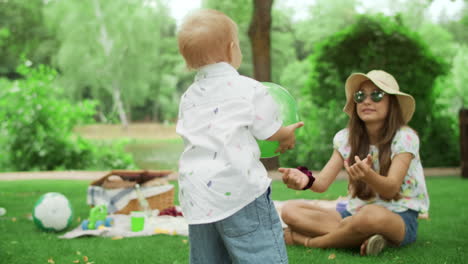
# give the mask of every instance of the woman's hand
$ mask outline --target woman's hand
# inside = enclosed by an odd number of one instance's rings
[[[369,153],[368,155],[364,160],[360,160],[359,156],[354,156],[356,163],[354,164],[350,167],[347,160],[344,161],[344,166],[350,178],[350,180],[357,181],[359,180],[366,181],[370,175],[372,170],[372,166],[373,162],[372,157]]]
[[[307,185],[309,181],[309,177],[305,174],[300,171],[300,170],[292,168],[280,168],[277,170],[283,174],[282,178],[283,182],[288,186],[286,187],[297,190],[301,190]]]

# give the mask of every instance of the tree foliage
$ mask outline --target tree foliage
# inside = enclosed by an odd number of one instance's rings
[[[295,33],[297,42],[298,54],[300,59],[303,59],[313,52],[315,44],[330,36],[355,22],[357,13],[356,9],[358,2],[357,0],[317,0],[309,8],[309,17],[301,21],[297,22],[297,29]]]
[[[60,90],[52,84],[57,73],[44,66],[40,66],[35,69],[31,69],[26,66],[21,66],[18,72],[24,78],[14,81],[0,80],[3,88],[0,92],[0,140],[2,147],[0,154],[1,170],[29,171],[34,170],[77,169],[90,169],[129,168],[134,164],[130,155],[124,154],[122,145],[112,146],[97,145],[76,136],[71,132],[76,125],[92,122],[96,104],[92,101],[84,101],[74,104],[60,96]]]
[[[445,28],[454,35],[455,41],[461,44],[467,45],[468,43],[468,1],[465,0],[465,2],[461,9],[456,12],[455,17],[458,17],[458,19],[453,19],[453,16],[449,16],[445,13],[443,13],[443,16],[439,18],[440,20],[439,24]]]
[[[437,95],[436,102],[439,105],[440,109],[439,113],[448,116],[456,117],[460,109],[468,107],[468,90],[467,86],[468,80],[468,76],[466,73],[466,68],[468,64],[468,45],[460,45],[454,58],[452,67],[448,75],[439,78],[436,88]]]
[[[16,68],[21,62],[23,57],[29,58],[29,60],[36,64],[45,63],[49,63],[57,44],[54,35],[47,28],[44,23],[44,17],[42,11],[45,2],[41,0],[9,0],[7,1],[0,1],[0,77],[15,78],[19,77],[16,73]]]
[[[0,163],[4,170],[14,157],[21,168],[39,169],[52,167],[38,164],[46,159],[27,147],[42,145],[47,153],[56,153],[54,149],[63,147],[71,160],[80,157],[96,161],[113,156],[96,152],[81,139],[66,136],[73,118],[80,115],[72,110],[88,99],[98,101],[96,114],[89,114],[85,119],[92,123],[91,116],[105,122],[146,121],[175,121],[179,96],[193,80],[194,73],[187,70],[177,50],[175,21],[170,16],[166,0],[144,0],[112,1],[96,0],[80,1],[0,0],[0,79],[0,88],[1,116],[0,145],[6,146],[0,156]],[[347,117],[341,110],[344,103],[344,81],[352,71],[365,72],[376,67],[383,68],[396,76],[403,90],[415,96],[418,109],[411,125],[417,129],[422,140],[421,153],[425,166],[445,166],[458,165],[458,110],[467,105],[466,73],[468,34],[468,4],[453,17],[442,14],[437,23],[429,19],[428,12],[431,0],[410,1],[406,0],[385,1],[373,4],[385,7],[364,9],[359,0],[312,0],[305,17],[296,21],[292,9],[283,8],[284,1],[274,1],[272,13],[271,44],[272,81],[286,87],[298,101],[302,117],[307,125],[299,131],[297,150],[281,156],[282,161],[290,165],[307,164],[318,170],[331,154],[331,139],[335,132],[346,124]],[[202,0],[202,6],[226,12],[238,25],[243,59],[239,73],[253,77],[252,51],[247,32],[252,19],[254,0]],[[70,118],[51,117],[49,121],[65,130],[40,123],[45,122],[30,99],[34,87],[48,91],[52,107]],[[26,73],[15,69],[27,58],[29,67],[44,63],[56,69],[55,88],[49,88],[50,69]],[[32,126],[27,126],[22,115],[18,118],[6,114],[21,113],[34,118]],[[375,14],[384,9],[386,13],[375,17],[359,17],[358,13]],[[34,90],[42,97],[41,108],[48,104],[44,94]],[[34,134],[31,142],[19,128]],[[63,161],[54,161],[62,167],[67,167]],[[86,161],[90,167],[98,164]],[[21,161],[31,162],[30,167]],[[55,103],[63,104],[63,110]],[[432,150],[449,149],[444,152]],[[20,143],[12,147],[15,140]]]
[[[91,1],[55,1],[49,5],[46,11],[51,26],[55,31],[60,41],[60,45],[55,62],[61,73],[60,82],[63,87],[69,88],[74,98],[94,98],[104,102],[102,112],[108,115],[117,112],[121,122],[127,123],[128,113],[134,107],[146,107],[151,109],[156,118],[160,118],[163,107],[171,111],[172,104],[166,103],[177,97],[176,85],[178,80],[173,74],[173,67],[183,61],[177,56],[177,49],[175,43],[175,22],[169,15],[168,9],[159,1],[146,2],[141,0],[121,1],[109,1],[95,0]]]

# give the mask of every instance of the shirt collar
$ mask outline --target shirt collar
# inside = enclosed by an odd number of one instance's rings
[[[195,77],[195,81],[201,81],[199,80],[215,77],[228,76],[232,76],[239,75],[239,74],[236,69],[229,64],[225,62],[221,62],[219,63],[211,64],[201,67]]]

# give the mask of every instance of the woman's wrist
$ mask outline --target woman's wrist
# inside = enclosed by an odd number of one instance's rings
[[[312,173],[312,171],[308,170],[308,168],[304,166],[300,166],[296,168],[303,173],[308,177],[308,181],[307,185],[301,190],[306,190],[311,188],[315,180],[315,178]]]

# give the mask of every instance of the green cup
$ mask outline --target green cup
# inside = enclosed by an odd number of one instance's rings
[[[131,217],[131,231],[136,232],[142,231],[144,228],[145,216],[144,212],[140,211],[132,211],[130,215]]]

